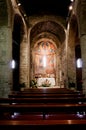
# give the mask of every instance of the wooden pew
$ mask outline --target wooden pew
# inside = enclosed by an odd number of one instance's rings
[[[28,103],[26,104],[33,103],[76,103],[81,104],[82,103],[86,103],[86,97],[76,97],[78,98],[72,97],[60,97],[54,98],[52,97],[48,98],[42,97],[44,98],[20,98],[14,97],[16,98],[0,98],[0,105],[2,103],[3,104],[7,104],[5,103],[11,104],[15,104],[13,103],[19,104],[17,103],[21,104],[25,104]]]
[[[29,130],[27,129],[36,130],[42,129],[49,130],[53,129],[58,130],[56,129],[65,130],[63,129],[70,130],[76,129],[80,130],[84,129],[85,126],[86,128],[86,106],[85,101],[86,103],[86,98],[84,94],[75,92],[75,93],[68,92],[62,93],[62,91],[56,92],[49,91],[45,92],[44,90],[39,92],[38,89],[36,93],[36,91],[31,90],[32,92],[28,91],[20,92],[14,92],[10,94],[13,94],[13,98],[9,95],[10,98],[0,98],[0,129],[9,130],[19,129],[24,130]]]
[[[85,129],[86,125],[86,120],[36,120],[34,121],[30,120],[32,121],[22,120],[17,121],[19,120],[3,120],[5,121],[0,121],[0,129],[3,130],[16,130],[14,129],[18,130],[16,129],[25,130],[30,130],[28,129],[33,130],[41,130],[39,129],[44,130],[52,130],[52,129],[56,130],[60,129],[61,130],[66,130],[64,129],[69,130],[77,130],[75,129],[80,130]]]
[[[26,91],[27,90],[21,91],[16,91],[18,92],[14,91],[12,92],[7,96],[11,98],[17,98],[15,97],[20,98],[40,98],[47,97],[45,98],[55,97],[53,98],[62,97],[86,97],[84,96],[86,95],[81,92],[76,91],[62,88],[62,89],[55,88],[51,88],[50,90],[50,88],[48,89],[44,88],[46,89],[39,89],[35,88],[37,89],[29,89]]]
[[[31,94],[35,93],[38,94],[36,93],[42,94],[40,93],[49,94],[49,93],[52,94],[50,93],[55,94],[72,94],[70,93],[74,94],[77,93],[75,94],[80,94],[83,92],[75,90],[71,90],[67,88],[48,88],[50,89],[46,88],[33,88],[35,89],[31,88],[26,88],[28,89],[24,89],[24,91],[11,91],[10,95],[11,94],[19,93],[17,94],[22,93],[26,93],[27,94],[31,93]]]
[[[32,103],[34,104],[14,104],[16,105],[12,104],[11,105],[7,104],[1,104],[0,107],[0,119],[27,119],[29,120],[34,119],[32,120],[40,119],[42,120],[46,119],[50,120],[48,119],[72,119],[70,118],[75,119],[86,119],[86,104],[67,104],[49,103],[46,104],[42,103],[37,103],[39,104]]]
[[[67,94],[63,93],[65,94],[60,94],[48,93],[49,94],[43,93],[13,93],[15,94],[11,93],[13,94],[9,94],[9,97],[13,98],[17,98],[15,97],[20,98],[32,98],[30,97],[34,98],[38,98],[36,97],[40,98],[44,97],[48,98],[53,97],[53,98],[58,97],[85,97],[85,94],[73,94],[72,93],[70,94],[71,93]]]
[[[72,104],[64,103],[60,103],[62,104],[56,103],[45,103],[47,104],[41,103],[35,103],[37,104],[33,103],[34,104],[30,103],[32,104],[0,104],[0,112],[5,112],[5,111],[9,112],[13,111],[11,112],[16,112],[16,111],[20,112],[24,111],[22,112],[26,111],[24,112],[31,112],[29,111],[34,112],[50,112],[48,111],[52,112],[55,111],[53,112],[57,111],[55,112],[60,111],[58,112],[62,111],[61,112],[63,111],[70,112],[72,111],[73,112],[82,111],[86,111],[86,104],[79,104],[75,103],[77,104],[70,103]]]
[[[8,104],[10,99],[11,102],[13,100],[10,98],[6,98],[5,100],[7,104],[1,104],[0,107],[0,129],[8,130],[16,128],[14,129],[16,129],[20,128],[21,130],[25,129],[25,130],[29,129],[33,130],[44,129],[61,129],[63,130],[65,128],[69,130],[70,129],[75,129],[77,128],[81,130],[81,129],[85,127],[82,126],[85,126],[86,128],[86,113],[85,115],[86,109],[86,104],[82,103],[83,104],[76,103],[78,104],[72,103],[73,104],[65,103],[54,103],[56,102],[51,103],[47,100],[47,103],[42,102],[30,103],[28,105],[27,101],[31,98],[26,99],[28,98],[23,99],[23,97],[20,101],[20,98],[15,98],[16,102],[17,100],[19,104]],[[21,100],[26,101],[26,104],[20,104]],[[44,98],[46,99],[48,98]],[[76,97],[75,99],[77,99]],[[83,99],[82,97],[81,99]],[[34,100],[33,98],[32,100]],[[38,101],[38,98],[37,99]],[[16,114],[18,115],[15,115]]]
[[[45,97],[48,98],[52,97],[54,98],[57,97],[55,98],[62,97],[76,97],[74,98],[80,97],[84,97],[86,95],[82,94],[77,95],[79,94],[11,94],[13,95],[9,95],[9,97],[13,98],[17,98],[15,97],[20,98],[41,98]]]
[[[49,104],[54,105],[56,104],[60,104],[64,105],[64,103],[67,104],[74,104],[72,103],[76,104],[74,103],[80,104],[84,104],[86,102],[86,98],[82,98],[83,97],[79,98],[0,98],[0,104],[8,104],[9,106],[9,104],[13,105],[11,104],[22,105],[20,104],[25,105],[23,104],[30,105],[35,105],[38,104],[36,105],[44,104],[42,105],[46,104],[44,105]],[[58,112],[51,111],[53,112],[48,112],[50,113],[46,114],[46,119],[58,119],[56,118],[60,119],[60,118],[64,119],[67,118],[65,119],[70,118],[74,118],[74,119],[78,118],[75,113],[69,114],[70,113],[66,114],[65,113],[64,111],[60,112],[59,110],[60,114],[56,113]],[[24,113],[22,117],[22,114],[17,116],[19,120],[20,118],[22,119],[26,119],[24,118],[31,119],[41,119],[45,118],[45,113],[44,115],[42,110],[42,112],[37,111],[34,113],[35,112],[29,113],[29,117],[27,114],[28,113]],[[6,118],[10,118],[11,116],[9,113]],[[5,108],[6,110],[8,109],[6,108]],[[13,113],[12,111],[11,113]],[[20,111],[21,113],[21,110]],[[16,116],[15,117],[16,119]]]
[[[83,93],[81,92],[76,90],[72,90],[68,88],[48,88],[44,87],[46,88],[33,88],[35,89],[31,88],[29,88],[23,89],[25,90],[20,92],[25,93],[44,93],[48,94],[49,93],[55,93],[62,94],[66,93],[64,94],[71,93]]]
[[[9,98],[0,99],[0,102],[3,103],[9,103],[7,104],[1,104],[0,107],[1,118],[6,119],[4,118],[11,119],[11,115],[16,118],[15,114],[13,113],[20,113],[17,117],[18,120],[23,119],[28,119],[28,120],[32,119],[36,120],[37,119],[42,120],[46,119],[48,120],[55,119],[53,120],[58,119],[59,121],[60,117],[62,119],[80,119],[79,115],[83,116],[82,117],[82,119],[86,119],[85,113],[86,111],[86,105],[85,103],[86,99],[84,94],[82,93],[61,93],[63,92],[57,93],[53,91],[53,93],[48,91],[47,92],[43,90],[42,92],[37,92],[37,93],[31,90],[33,92],[15,92],[10,96],[9,94]],[[77,115],[78,113],[78,117]],[[3,116],[4,115],[6,116]]]

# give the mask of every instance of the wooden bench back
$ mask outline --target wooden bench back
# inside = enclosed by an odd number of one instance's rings
[[[86,120],[34,120],[36,121],[29,120],[31,121],[23,120],[18,120],[20,121],[16,120],[3,120],[5,121],[0,121],[0,129],[3,130],[16,130],[14,129],[18,130],[16,129],[25,130],[41,130],[39,129],[44,130],[53,130],[51,129],[58,130],[65,130],[63,129],[70,130],[77,130],[75,129],[80,130],[85,129],[86,125]]]
[[[81,104],[82,103],[86,103],[86,97],[76,97],[78,98],[72,97],[49,97],[51,98],[47,97],[49,98],[43,97],[35,98],[31,97],[33,98],[20,98],[14,97],[16,98],[0,98],[0,105],[1,103],[4,104],[9,103],[10,104],[17,103],[15,104],[19,103],[23,104],[28,103],[26,104],[33,103],[77,103]]]
[[[54,119],[54,120],[59,119],[57,120],[62,119],[62,120],[65,119],[86,119],[86,104],[68,104],[62,103],[64,104],[52,103],[46,103],[48,104],[40,103],[42,104],[38,103],[39,104],[32,103],[34,104],[9,104],[11,105],[7,104],[1,104],[0,107],[0,119],[13,119],[11,120],[16,119],[21,120],[21,119],[25,120],[24,119],[32,120],[30,119],[34,120],[38,119],[45,120],[43,119],[47,120]]]

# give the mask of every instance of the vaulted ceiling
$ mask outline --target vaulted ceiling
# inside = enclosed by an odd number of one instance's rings
[[[53,14],[64,17],[65,19],[68,15],[68,8],[71,2],[70,0],[16,0],[20,3],[21,3],[22,6],[27,16],[35,15],[40,14]]]
[[[37,15],[35,16],[42,15],[40,16],[45,15],[51,15],[63,17],[61,18],[64,19],[65,26],[66,28],[66,21],[68,17],[69,9],[70,4],[72,3],[71,0],[16,0],[16,1],[19,6],[20,11],[21,9],[21,13],[23,10],[23,16],[26,15],[27,17]],[[55,24],[52,22],[50,22],[49,19],[47,23],[45,22],[46,23],[40,22],[42,23],[38,24],[32,29],[31,34],[31,39],[32,39],[36,36],[38,35],[43,33],[44,32],[50,32],[51,34],[56,36],[60,42],[61,43],[63,43],[65,40],[65,33],[64,28],[59,25],[61,24]],[[62,20],[60,21],[59,19],[59,23],[63,22],[62,21]],[[45,37],[45,35],[42,35],[42,37]],[[48,34],[47,37],[48,39]],[[35,36],[33,36],[34,34]],[[28,24],[28,21],[27,22]]]

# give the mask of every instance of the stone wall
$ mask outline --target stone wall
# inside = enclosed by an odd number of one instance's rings
[[[12,54],[12,42],[11,38],[12,40],[11,33],[12,35],[11,29],[8,25],[8,21],[7,8],[6,3],[7,5],[6,1],[2,1],[4,0],[0,1],[0,97],[7,97],[9,92],[10,92],[12,84],[12,75],[11,71],[12,71],[10,67],[10,63]]]

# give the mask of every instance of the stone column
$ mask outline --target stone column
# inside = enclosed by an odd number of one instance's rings
[[[79,0],[78,3],[77,13],[78,17],[80,32],[79,31],[80,35],[80,39],[81,49],[81,53],[82,55],[81,54],[82,58],[83,65],[82,70],[82,77],[83,83],[82,88],[83,86],[83,91],[86,95],[86,0]]]
[[[8,97],[8,95],[12,88],[12,70],[10,64],[12,57],[12,39],[11,32],[11,28],[6,26],[0,26],[0,97]],[[8,36],[9,33],[9,38]]]
[[[59,58],[57,52],[56,55],[56,86],[59,86]]]
[[[28,71],[28,75],[27,79],[28,78],[27,83],[28,87],[27,85],[28,89],[30,86],[30,78],[31,74],[30,61],[31,63],[30,58],[31,54],[30,47],[30,29],[29,27],[28,34],[28,61],[27,66],[28,68],[27,73]]]
[[[82,78],[83,84],[82,85],[83,89],[83,93],[85,93],[86,95],[86,34],[82,36],[81,36],[80,40],[81,38],[81,44],[82,58],[82,63],[83,61],[82,66]]]
[[[26,87],[29,85],[27,85],[28,83],[28,47],[27,38],[28,37],[24,36],[23,40],[20,45],[20,83],[25,83]]]
[[[66,40],[67,44],[66,47],[67,45],[66,49],[67,53],[66,51],[67,57],[66,55],[67,61],[67,78],[68,82],[67,80],[67,85],[69,88],[69,83],[70,81],[74,83],[75,85],[76,83],[76,66],[75,62],[76,64],[75,55],[75,33],[72,28],[71,25],[72,27],[71,23],[72,22],[68,23],[67,34],[66,32],[67,37],[66,35],[67,41]]]
[[[8,97],[8,95],[12,88],[12,70],[10,64],[10,63],[12,59],[12,29],[11,25],[8,21],[9,18],[10,20],[10,17],[8,13],[10,13],[8,9],[7,8],[7,1],[5,1],[1,0],[0,3],[0,97]]]

